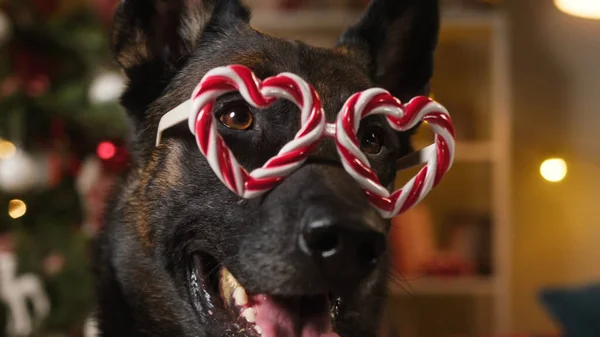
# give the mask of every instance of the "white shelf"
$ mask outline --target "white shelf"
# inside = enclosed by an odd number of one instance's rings
[[[328,9],[286,11],[259,9],[253,11],[251,23],[253,27],[260,30],[267,31],[291,31],[342,30],[357,22],[363,12],[352,10]],[[444,13],[441,20],[443,29],[490,29],[497,18],[499,14],[489,11],[460,10]]]
[[[469,296],[483,296],[492,295],[494,290],[494,282],[492,277],[449,277],[445,278],[439,277],[428,277],[407,281],[392,281],[389,286],[391,293],[395,296],[404,296],[408,297],[421,296],[438,296],[449,295],[454,296],[458,295]]]
[[[502,13],[495,11],[460,10],[455,11],[450,11],[442,14],[441,21],[442,29],[447,28],[484,29],[491,29],[493,26],[495,21],[501,19]]]
[[[254,28],[267,31],[282,30],[314,31],[315,30],[337,30],[345,28],[357,22],[361,12],[338,10],[305,10],[289,11],[267,10],[254,10],[252,16],[251,24]]]
[[[455,162],[473,162],[477,163],[482,162],[492,162],[494,159],[492,142],[486,141],[457,141],[455,151]],[[424,148],[431,144],[416,140],[414,146],[416,150]]]
[[[476,162],[490,162],[494,160],[493,152],[493,148],[491,143],[486,141],[476,142],[468,142],[460,141],[456,143],[456,152],[455,157],[457,161]]]

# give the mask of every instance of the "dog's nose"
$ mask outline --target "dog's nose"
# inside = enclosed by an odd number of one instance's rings
[[[307,221],[299,238],[300,249],[314,260],[327,278],[333,284],[358,281],[367,275],[373,270],[386,248],[385,234],[376,230],[360,219],[350,219],[326,217]]]

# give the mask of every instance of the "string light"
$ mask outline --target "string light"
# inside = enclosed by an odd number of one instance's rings
[[[563,12],[567,14],[579,17],[591,19],[600,19],[600,1],[596,0],[554,0],[556,7]]]
[[[563,159],[559,158],[551,158],[544,160],[540,166],[540,173],[542,177],[546,180],[550,182],[557,182],[562,181],[565,177],[567,173],[567,164]]]
[[[9,141],[0,139],[0,160],[3,160],[8,159],[12,157],[16,154],[16,148],[14,144]]]
[[[97,153],[98,157],[104,160],[108,160],[112,158],[116,155],[116,147],[113,143],[106,141],[100,143],[97,147]]]
[[[16,219],[17,219],[25,215],[27,208],[26,204],[22,200],[16,199],[14,199],[9,201],[8,209],[8,213],[11,218]]]

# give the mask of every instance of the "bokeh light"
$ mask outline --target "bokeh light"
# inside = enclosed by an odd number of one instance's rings
[[[11,218],[16,219],[17,219],[25,215],[27,208],[26,204],[22,200],[16,199],[12,199],[14,200],[9,201],[8,209],[8,213]]]
[[[12,157],[16,154],[16,148],[14,144],[6,140],[4,140],[0,139],[0,160],[3,160],[8,159]]]
[[[543,161],[540,167],[540,173],[544,179],[550,182],[557,182],[562,181],[565,177],[567,173],[567,164],[563,159],[559,158],[550,158]]]
[[[600,19],[600,0],[554,0],[556,7],[563,12],[574,16],[591,19]]]
[[[112,158],[116,155],[116,146],[111,142],[106,141],[100,143],[97,148],[97,153],[98,157],[104,160],[108,160]]]

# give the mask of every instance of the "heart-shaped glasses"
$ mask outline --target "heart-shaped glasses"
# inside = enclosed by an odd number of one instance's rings
[[[212,69],[203,78],[194,91],[191,98],[163,116],[159,124],[156,145],[160,144],[162,131],[187,120],[190,131],[195,135],[200,150],[219,179],[232,191],[241,197],[249,199],[261,195],[274,187],[288,175],[302,165],[315,145],[325,137],[334,138],[344,168],[357,182],[365,192],[372,205],[386,218],[394,217],[417,204],[437,185],[453,163],[455,148],[455,135],[451,119],[446,109],[441,105],[427,97],[417,96],[405,105],[382,88],[373,88],[354,94],[347,100],[334,123],[327,123],[319,95],[312,86],[295,74],[283,73],[260,81],[250,69],[240,65],[231,65]],[[301,129],[296,133],[295,137],[261,167],[249,172],[241,166],[218,132],[213,110],[216,101],[220,96],[235,91],[239,92],[249,105],[263,110],[279,99],[285,99],[295,104],[301,111]],[[420,152],[421,161],[427,164],[400,189],[391,193],[381,185],[366,156],[360,149],[357,134],[361,119],[377,114],[384,115],[392,128],[397,131],[406,131],[425,120],[435,133],[435,143]]]

